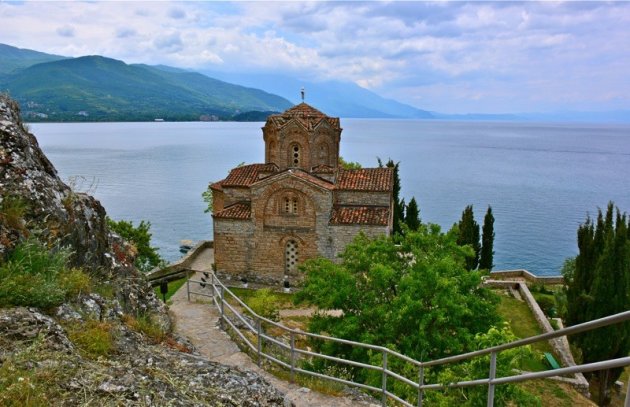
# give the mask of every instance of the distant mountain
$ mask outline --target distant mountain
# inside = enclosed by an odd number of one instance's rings
[[[40,63],[65,59],[66,57],[44,53],[26,49],[22,49],[3,44],[0,43],[0,75],[7,74],[19,69],[25,68]]]
[[[202,116],[217,116],[221,119],[229,119],[235,114],[251,111],[281,111],[293,105],[287,100],[260,90],[231,84],[197,73],[170,68],[141,65],[128,65],[121,61],[99,56],[87,56],[37,64],[0,77],[0,90],[6,90],[21,103],[28,120],[81,121],[152,120],[156,118],[167,120],[198,120]]]
[[[433,113],[423,110],[389,99],[384,98],[368,90],[350,82],[333,81],[317,82],[299,79],[283,75],[271,74],[250,74],[209,71],[202,71],[208,75],[230,82],[238,83],[248,86],[255,86],[266,91],[279,95],[297,104],[300,100],[300,90],[303,86],[306,91],[306,102],[316,107],[328,115],[342,117],[369,118],[403,118],[426,119],[434,118]]]

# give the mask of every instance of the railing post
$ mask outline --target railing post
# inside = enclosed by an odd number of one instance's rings
[[[190,303],[190,277],[186,280],[187,290],[187,298]]]
[[[257,331],[257,350],[258,358],[257,363],[259,367],[261,366],[261,362],[262,358],[261,354],[262,346],[262,337],[261,335],[262,331],[261,322],[260,318],[256,317],[256,319],[257,325],[256,323]]]
[[[492,352],[490,356],[490,366],[489,379],[488,390],[487,407],[493,407],[494,403],[494,394],[495,386],[493,382],[495,378],[496,374],[496,360],[497,356],[496,352]]]
[[[220,305],[220,325],[221,329],[224,329],[224,320],[223,322],[224,316],[224,291],[223,287],[219,287]]]
[[[419,386],[418,391],[418,404],[417,402],[418,407],[422,407],[423,401],[423,391],[422,387],[424,383],[424,366],[421,365],[419,368],[419,378],[418,382]]]
[[[383,371],[382,378],[382,400],[381,402],[382,406],[386,406],[387,402],[387,396],[386,392],[387,388],[387,355],[386,351],[382,351],[382,367]]]
[[[628,378],[628,386],[626,394],[625,402],[624,407],[630,407],[630,378]]]
[[[291,366],[290,381],[292,384],[294,381],[295,361],[295,337],[294,332],[290,332],[290,349],[291,347],[290,362]]]
[[[215,277],[213,272],[211,275],[211,279],[212,295],[214,298],[216,290],[215,289]]]

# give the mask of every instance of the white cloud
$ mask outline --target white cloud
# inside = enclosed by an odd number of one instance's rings
[[[630,108],[630,82],[627,71],[630,64],[630,3],[493,2],[489,3],[343,2],[40,2],[13,3],[0,2],[0,39],[10,45],[70,56],[98,54],[125,60],[130,63],[169,64],[187,68],[250,71],[283,72],[307,78],[349,80],[392,97],[434,110],[448,108],[454,112],[475,107],[530,110],[542,104],[547,107],[592,104]]]

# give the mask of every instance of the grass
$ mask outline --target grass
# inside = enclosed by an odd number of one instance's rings
[[[185,277],[180,279],[171,281],[168,284],[168,290],[165,296],[166,303],[186,282],[188,278]],[[160,286],[156,286],[154,289],[156,296],[161,299],[165,299],[160,290]]]
[[[540,398],[543,406],[566,407],[573,407],[594,406],[593,403],[568,384],[558,382],[550,380],[541,379],[528,381],[518,384],[518,387]]]
[[[91,320],[83,324],[75,324],[68,326],[68,338],[81,350],[84,355],[95,358],[111,355],[114,348],[114,339],[113,330],[111,324],[104,322]]]
[[[533,336],[543,333],[526,303],[505,295],[500,295],[500,302],[498,306],[498,312],[503,319],[509,323],[513,333],[520,338],[524,338]],[[524,361],[522,369],[530,371],[540,371],[547,370],[547,366],[541,361],[542,353],[549,352],[553,354],[553,350],[547,341],[543,341],[532,344],[532,348],[535,352],[535,356]]]
[[[296,307],[293,302],[294,294],[290,293],[278,292],[274,291],[272,296],[276,297],[278,307],[281,309],[295,309]],[[242,288],[236,287],[229,287],[230,290],[244,302],[249,306],[252,298],[256,296],[257,289]],[[233,300],[228,294],[226,297],[231,305]]]
[[[136,317],[127,314],[123,317],[126,325],[132,329],[145,335],[154,343],[162,343],[168,338],[168,332],[150,315],[140,315]]]

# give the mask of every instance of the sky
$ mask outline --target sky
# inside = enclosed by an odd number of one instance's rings
[[[225,2],[111,1],[67,2],[37,1],[15,2],[0,0],[0,43],[66,56],[101,55],[123,60],[128,63],[162,64],[199,70],[288,74],[299,79],[313,81],[337,80],[354,82],[379,94],[422,109],[447,113],[496,113],[630,110],[630,2],[447,2],[377,1],[317,2]]]

